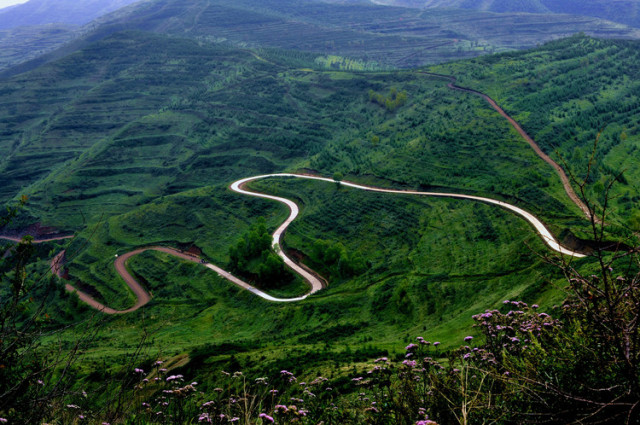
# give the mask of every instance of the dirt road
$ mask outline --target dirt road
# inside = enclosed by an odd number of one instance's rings
[[[552,159],[544,152],[530,135],[520,126],[518,122],[509,115],[489,96],[479,91],[463,87],[456,85],[456,77],[435,73],[421,72],[422,74],[435,77],[449,80],[448,87],[453,90],[461,91],[473,94],[483,98],[502,116],[509,122],[512,126],[526,141],[540,158],[552,166],[560,178],[562,184],[568,196],[572,201],[576,205],[580,208],[587,218],[591,218],[591,213],[586,205],[578,196],[574,190],[568,177],[561,166]]]

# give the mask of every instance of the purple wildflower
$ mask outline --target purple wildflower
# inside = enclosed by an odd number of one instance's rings
[[[260,418],[264,421],[262,422],[266,421],[269,423],[274,423],[274,418],[264,413],[260,413],[259,418]]]

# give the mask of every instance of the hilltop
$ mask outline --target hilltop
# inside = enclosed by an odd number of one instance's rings
[[[29,0],[28,2],[6,9],[0,10],[0,30],[4,30],[23,26],[30,27],[51,24],[63,24],[71,26],[81,26],[97,18],[135,2],[139,0],[84,0],[80,1],[62,0]]]

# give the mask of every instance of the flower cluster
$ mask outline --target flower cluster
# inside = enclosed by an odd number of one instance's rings
[[[475,322],[474,327],[478,327],[485,336],[487,349],[494,353],[504,350],[510,353],[517,353],[527,349],[533,338],[542,338],[551,331],[561,327],[561,322],[545,313],[537,312],[538,306],[534,304],[530,307],[522,301],[514,301],[504,300],[503,305],[510,310],[504,313],[496,309],[492,310],[486,310],[484,313],[472,316]]]

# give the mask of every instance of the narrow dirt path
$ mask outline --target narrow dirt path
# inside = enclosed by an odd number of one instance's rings
[[[448,86],[450,89],[470,93],[482,97],[502,116],[509,121],[512,126],[525,140],[533,149],[539,157],[553,167],[560,178],[565,191],[574,204],[580,208],[587,218],[591,219],[591,213],[589,209],[576,193],[571,185],[571,183],[563,168],[545,153],[528,133],[520,126],[518,122],[505,112],[497,103],[497,102],[487,95],[479,91],[456,85],[456,77],[442,74],[424,72],[420,72],[421,74],[449,80]]]
[[[92,307],[107,314],[121,314],[133,312],[148,303],[151,299],[150,295],[126,269],[126,263],[128,259],[145,251],[152,250],[163,252],[192,262],[199,263],[215,272],[220,276],[266,300],[274,302],[292,302],[301,301],[324,288],[325,284],[321,279],[288,257],[281,247],[282,238],[286,229],[299,214],[299,206],[292,201],[288,199],[249,190],[245,188],[246,183],[267,178],[295,178],[321,181],[336,184],[333,179],[301,174],[282,173],[256,176],[241,179],[231,184],[230,189],[238,193],[250,196],[273,200],[283,203],[290,209],[289,217],[277,228],[272,237],[272,246],[288,267],[301,276],[310,286],[309,292],[303,296],[291,298],[277,298],[266,293],[217,266],[203,261],[200,257],[172,248],[160,246],[151,246],[139,248],[117,257],[114,263],[117,272],[121,275],[125,282],[137,297],[136,305],[124,310],[116,310],[105,305],[67,283],[66,289],[71,292],[76,292],[80,299]],[[539,219],[522,209],[505,202],[489,198],[461,194],[387,189],[362,185],[346,181],[340,181],[341,185],[349,188],[389,194],[455,198],[481,202],[499,206],[519,215],[532,225],[543,241],[549,248],[561,254],[579,258],[585,257],[585,255],[563,247],[554,237]],[[51,271],[61,277],[65,251],[61,251],[51,262]]]
[[[116,310],[101,303],[86,293],[81,291],[69,284],[65,285],[67,291],[77,293],[79,298],[93,308],[107,314],[124,314],[133,312],[144,306],[151,300],[151,296],[141,284],[129,272],[126,267],[126,262],[131,258],[146,251],[152,250],[166,253],[185,260],[200,264],[214,271],[220,276],[245,289],[267,300],[275,302],[293,302],[302,300],[312,293],[322,288],[316,289],[301,297],[285,299],[277,298],[263,292],[249,284],[234,276],[230,273],[208,262],[202,262],[201,258],[195,255],[189,254],[173,248],[161,246],[150,246],[139,248],[117,257],[114,263],[115,269],[135,295],[137,300],[134,306],[124,310]],[[51,262],[51,270],[55,274],[61,277],[65,251],[61,251]]]

